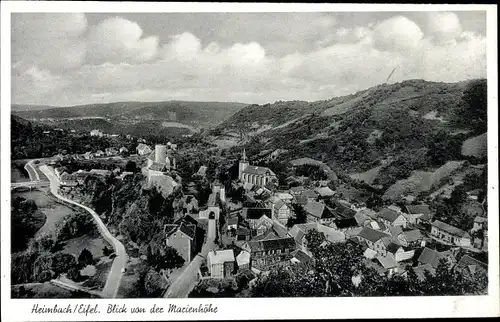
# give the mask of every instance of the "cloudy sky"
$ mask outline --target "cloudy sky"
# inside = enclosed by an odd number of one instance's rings
[[[486,12],[470,12],[284,13],[184,13],[159,14],[155,13],[69,14],[24,13],[12,14],[12,102],[20,104],[43,104],[59,106],[120,101],[158,101],[162,100],[235,101],[249,103],[264,103],[279,100],[319,100],[352,93],[384,82],[392,70],[397,67],[390,82],[412,79],[451,82],[486,76]]]

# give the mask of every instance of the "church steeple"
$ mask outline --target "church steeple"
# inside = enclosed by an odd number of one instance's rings
[[[243,162],[247,162],[247,160],[245,148],[243,150],[241,161]]]

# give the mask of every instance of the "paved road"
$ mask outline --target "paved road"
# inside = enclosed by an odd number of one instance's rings
[[[40,181],[40,177],[37,171],[36,171],[34,163],[37,160],[31,160],[27,162],[24,168],[26,169],[29,175],[31,181]]]
[[[187,298],[189,294],[198,282],[198,277],[197,275],[201,265],[205,260],[209,252],[215,248],[215,244],[213,240],[211,241],[207,241],[203,246],[201,253],[197,254],[195,257],[182,273],[174,282],[168,289],[164,296],[166,298]]]
[[[115,250],[116,255],[109,273],[107,279],[106,283],[102,291],[102,297],[107,298],[115,298],[117,295],[123,273],[121,272],[127,265],[127,256],[124,245],[112,235],[102,221],[96,212],[90,208],[69,199],[58,194],[59,181],[52,170],[47,165],[43,165],[39,168],[50,181],[51,191],[54,196],[68,203],[81,207],[87,211],[92,215],[103,238],[111,244]]]
[[[164,296],[167,298],[187,298],[189,294],[198,282],[198,277],[197,275],[201,265],[205,260],[209,252],[215,249],[216,245],[214,241],[216,236],[216,222],[214,219],[213,221],[209,221],[207,238],[204,244],[203,244],[201,252],[197,255],[168,289]]]

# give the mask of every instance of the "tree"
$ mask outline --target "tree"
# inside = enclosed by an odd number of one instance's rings
[[[156,271],[154,269],[150,269],[147,273],[144,280],[144,290],[146,294],[146,296],[151,297],[155,297],[160,295],[163,288],[163,284],[161,275]]]
[[[112,254],[114,252],[106,246],[105,245],[102,251],[104,256],[108,256]]]
[[[81,252],[78,258],[78,262],[81,267],[84,267],[88,265],[92,265],[94,261],[92,253],[86,248],[84,248]]]
[[[125,171],[131,172],[135,173],[137,170],[137,165],[134,161],[130,160],[128,161],[127,162],[125,166]]]
[[[73,267],[69,269],[66,275],[68,278],[76,282],[80,281],[82,277],[80,271],[77,267]]]
[[[52,258],[52,272],[53,270],[56,276],[57,276],[63,273],[64,273],[68,272],[71,268],[76,267],[77,267],[77,262],[74,256],[70,254],[67,254],[59,252],[55,254],[54,254]]]
[[[472,81],[468,84],[462,95],[460,104],[457,113],[458,120],[459,124],[464,124],[472,128],[477,133],[483,133],[487,131],[487,83],[486,79],[481,79]]]
[[[310,229],[306,234],[305,236],[307,243],[307,247],[310,251],[314,253],[319,250],[319,246],[326,240],[324,233],[318,231],[314,229]]]
[[[159,248],[154,249],[148,244],[147,251],[147,261],[149,265],[157,271],[164,269],[168,269],[179,268],[183,266],[185,261],[178,253],[177,250],[172,247],[167,246]]]

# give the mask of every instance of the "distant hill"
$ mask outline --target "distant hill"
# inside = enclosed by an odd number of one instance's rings
[[[11,107],[11,111],[33,111],[51,109],[55,108],[57,107],[46,105],[28,105],[12,104]]]
[[[236,153],[244,146],[248,154],[255,158],[263,150],[287,149],[287,153],[280,153],[277,162],[285,163],[298,158],[307,157],[324,162],[336,172],[341,171],[358,180],[367,179],[369,184],[381,185],[386,189],[398,180],[408,178],[413,171],[419,170],[432,172],[448,161],[470,159],[475,156],[462,155],[462,145],[464,141],[479,134],[465,119],[462,111],[467,100],[463,98],[468,87],[473,86],[486,87],[485,80],[450,83],[439,83],[420,80],[409,80],[400,83],[379,85],[351,95],[313,102],[293,101],[261,105],[250,105],[240,110],[213,130],[214,143],[222,141],[233,141],[237,146],[232,148]],[[483,92],[479,91],[468,91],[469,94]]]
[[[220,123],[228,118],[240,109],[248,105],[243,103],[219,102],[198,102],[176,101],[167,101],[165,102],[120,102],[104,104],[94,104],[65,107],[49,108],[45,109],[37,108],[30,109],[30,106],[23,106],[17,105],[12,107],[12,113],[26,119],[35,120],[48,119],[52,119],[57,122],[62,119],[75,118],[83,118],[98,117],[103,118],[114,124],[126,124],[133,120],[138,122],[143,121],[155,120],[174,121],[189,125],[193,125],[204,128],[212,126]]]

